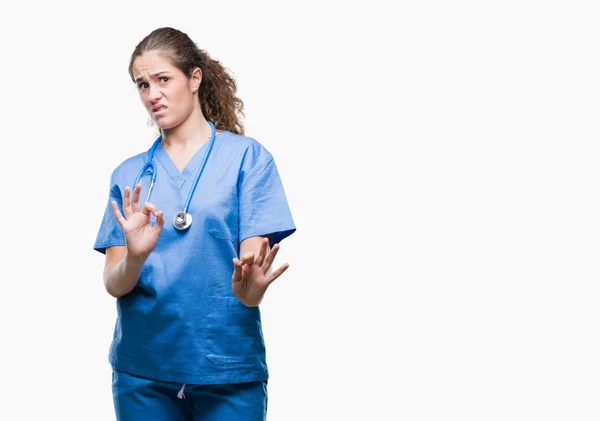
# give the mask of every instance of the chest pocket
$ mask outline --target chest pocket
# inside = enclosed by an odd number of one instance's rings
[[[202,194],[198,201],[193,205],[198,207],[198,215],[204,219],[205,227],[214,238],[222,240],[228,240],[236,244],[238,237],[238,224],[239,204],[236,185],[229,187],[215,187],[202,190]]]

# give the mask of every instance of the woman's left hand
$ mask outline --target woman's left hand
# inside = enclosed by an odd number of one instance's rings
[[[275,244],[268,254],[267,252],[269,243],[268,238],[263,238],[258,255],[252,252],[245,253],[241,260],[233,258],[234,270],[232,277],[232,289],[235,296],[245,305],[249,307],[254,307],[259,305],[269,285],[283,273],[289,267],[288,263],[281,265],[276,271],[270,272],[271,266],[279,249],[279,244]]]

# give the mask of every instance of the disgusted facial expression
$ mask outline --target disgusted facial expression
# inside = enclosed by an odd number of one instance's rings
[[[199,68],[189,77],[173,64],[167,53],[159,51],[147,51],[135,59],[132,68],[133,77],[138,89],[142,102],[152,118],[160,128],[164,130],[171,129],[180,125],[190,116],[195,106],[199,106],[198,101],[194,93],[200,84],[201,74]]]

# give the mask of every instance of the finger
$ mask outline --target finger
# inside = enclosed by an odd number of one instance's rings
[[[233,283],[237,283],[241,281],[242,277],[242,262],[236,258],[233,258],[234,270],[232,276],[232,281]]]
[[[256,260],[255,264],[259,266],[262,266],[267,253],[269,241],[269,239],[265,237],[262,240],[259,252],[258,257]]]
[[[271,274],[267,280],[267,285],[269,285],[275,280],[289,268],[289,264],[286,263],[281,266]]]
[[[120,211],[116,202],[116,201],[113,200],[111,203],[114,215],[117,221],[122,228],[123,228],[123,226],[126,221],[124,217],[122,215]]]
[[[132,212],[138,212],[140,211],[140,207],[139,202],[141,189],[142,187],[140,183],[138,183],[135,187],[133,192],[132,203]]]
[[[131,204],[130,195],[130,187],[126,186],[124,190],[123,205],[123,212],[126,218],[129,219],[132,214]]]
[[[156,206],[149,202],[145,202],[142,208],[142,213],[145,215],[149,218],[151,213],[156,215],[157,210]]]
[[[164,215],[162,211],[156,211],[155,214],[156,218],[156,222],[153,228],[154,231],[157,236],[157,238],[160,234],[164,225]]]
[[[279,243],[275,244],[271,250],[271,251],[266,257],[264,262],[262,266],[262,268],[265,274],[268,272],[279,250],[280,246]]]
[[[241,260],[243,264],[253,265],[255,260],[255,256],[254,253],[249,251],[250,252],[247,252],[243,255]]]

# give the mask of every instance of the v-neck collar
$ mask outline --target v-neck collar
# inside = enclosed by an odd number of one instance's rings
[[[155,157],[164,169],[178,189],[181,189],[190,176],[196,172],[203,160],[210,142],[210,140],[202,145],[195,153],[186,165],[182,171],[180,171],[171,159],[161,143],[158,144],[155,153]],[[217,139],[218,133],[215,138],[215,143]],[[213,153],[214,151],[214,145],[213,147]]]

